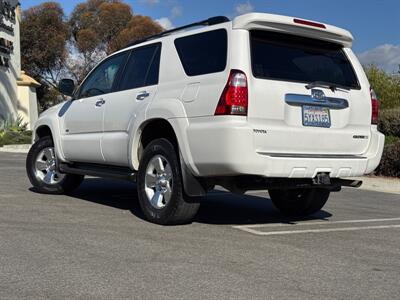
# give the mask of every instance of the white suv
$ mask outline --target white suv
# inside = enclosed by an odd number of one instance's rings
[[[61,92],[73,98],[50,109],[41,115],[34,129],[34,143],[27,158],[27,170],[30,181],[38,191],[46,193],[67,193],[78,187],[85,175],[118,178],[136,181],[139,201],[144,214],[149,221],[161,224],[178,224],[190,222],[198,210],[201,197],[218,184],[235,193],[258,189],[268,189],[272,201],[281,212],[291,215],[307,215],[317,212],[323,207],[332,191],[339,191],[342,186],[359,187],[361,181],[341,179],[371,173],[379,164],[384,144],[384,136],[377,131],[378,102],[361,66],[351,49],[353,38],[348,31],[333,26],[296,18],[258,13],[252,13],[237,17],[232,21],[224,17],[216,17],[157,35],[136,43],[104,59],[76,89],[72,80],[62,80],[59,87]]]

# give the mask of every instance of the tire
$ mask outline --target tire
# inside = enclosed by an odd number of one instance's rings
[[[62,174],[57,171],[57,159],[55,153],[53,140],[49,137],[45,137],[38,140],[31,148],[28,154],[26,162],[26,169],[28,177],[35,190],[41,193],[48,194],[68,194],[75,190],[82,182],[85,176],[68,174]]]
[[[306,216],[314,214],[321,210],[326,203],[330,195],[330,191],[326,189],[294,189],[292,190],[270,190],[269,193],[271,199],[274,205],[279,211],[285,215],[290,216]]]
[[[173,225],[186,224],[191,222],[198,211],[200,204],[192,198],[187,196],[184,192],[180,164],[178,159],[177,152],[173,145],[167,139],[157,139],[150,143],[145,149],[140,162],[137,180],[137,186],[139,202],[145,218],[150,222],[162,225]]]

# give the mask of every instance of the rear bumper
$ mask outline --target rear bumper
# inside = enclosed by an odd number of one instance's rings
[[[384,143],[384,135],[375,130],[372,132],[370,145],[366,153],[361,156],[298,156],[292,155],[278,156],[273,154],[259,153],[255,147],[253,129],[249,127],[245,119],[235,118],[215,118],[211,120],[191,123],[187,130],[190,151],[195,167],[199,171],[195,176],[207,177],[224,176],[251,175],[279,178],[313,178],[319,173],[329,173],[331,178],[356,177],[371,173],[378,165],[382,155]]]

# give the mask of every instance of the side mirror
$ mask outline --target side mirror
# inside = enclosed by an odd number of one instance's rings
[[[71,79],[64,79],[60,80],[58,88],[59,92],[67,96],[72,96],[75,89],[75,85],[73,80]]]

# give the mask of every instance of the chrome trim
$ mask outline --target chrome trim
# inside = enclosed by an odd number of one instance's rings
[[[260,152],[256,152],[262,155],[279,158],[315,158],[336,159],[366,159],[366,157],[358,155],[345,155],[336,154],[338,155],[332,154],[308,154],[282,153],[274,153]]]
[[[96,107],[100,107],[104,105],[106,102],[105,100],[101,98],[101,99],[98,100],[95,104]]]
[[[332,109],[344,109],[349,107],[349,103],[346,99],[329,97],[325,97],[324,100],[317,99],[311,96],[312,95],[290,94],[286,94],[285,97],[285,101],[288,105],[297,106],[309,105],[326,107]]]

